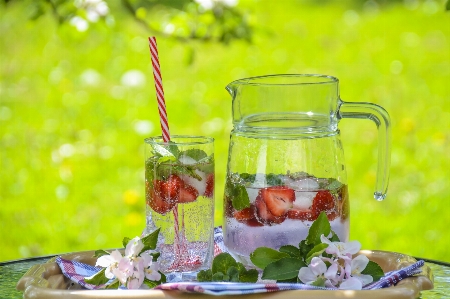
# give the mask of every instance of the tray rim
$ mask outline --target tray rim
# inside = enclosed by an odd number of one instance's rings
[[[95,260],[92,256],[95,251],[91,250],[63,254],[54,256],[44,263],[32,266],[22,277],[18,282],[16,288],[18,290],[24,292],[24,298],[46,298],[50,299],[63,297],[68,299],[77,298],[174,298],[193,298],[200,295],[197,293],[185,293],[177,291],[147,290],[129,290],[125,291],[109,290],[72,290],[53,288],[48,287],[49,272],[61,271],[55,261],[56,257],[61,256],[62,258],[82,261],[92,265]],[[347,291],[343,290],[329,291],[316,290],[312,291],[302,290],[295,290],[244,295],[240,295],[244,299],[263,298],[260,296],[267,296],[274,299],[288,298],[301,296],[303,298],[403,298],[417,298],[421,290],[428,290],[433,288],[433,276],[429,267],[424,265],[422,272],[419,276],[407,278],[401,281],[395,286],[383,289],[375,290]],[[401,268],[416,262],[416,259],[407,255],[395,252],[376,250],[361,250],[358,254],[364,254],[371,260],[384,262],[383,269],[385,272]],[[220,297],[231,298],[228,294]],[[201,295],[206,297],[217,297],[201,294]]]

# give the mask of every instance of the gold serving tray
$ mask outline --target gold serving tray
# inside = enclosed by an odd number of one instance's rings
[[[18,282],[16,288],[24,293],[24,298],[33,299],[47,299],[60,298],[73,299],[86,298],[91,299],[96,298],[100,299],[119,298],[127,299],[148,298],[160,299],[177,298],[211,298],[218,297],[195,293],[186,293],[178,291],[144,290],[86,290],[73,283],[63,275],[59,267],[55,261],[56,257],[43,264],[33,265]],[[421,290],[428,290],[433,288],[433,276],[429,267],[425,264],[419,276],[407,278],[401,281],[395,286],[378,290],[351,291],[347,290],[328,291],[322,290],[295,290],[245,295],[219,296],[225,298],[234,298],[238,296],[243,299],[256,299],[263,298],[277,299],[300,298],[304,299],[345,298],[382,299],[399,298],[417,299]],[[362,250],[359,254],[364,254],[371,260],[378,263],[385,272],[396,270],[417,262],[414,258],[403,254],[391,252]],[[61,255],[63,259],[74,260],[91,265],[95,264],[96,258],[93,258],[94,251],[87,251]]]

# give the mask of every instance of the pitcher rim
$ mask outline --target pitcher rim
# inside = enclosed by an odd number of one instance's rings
[[[335,84],[339,82],[338,78],[330,75],[314,74],[269,74],[271,75],[266,75],[250,77],[241,79],[235,80],[228,84],[228,86],[238,83],[238,84],[255,85],[277,86],[290,85],[305,85],[328,84]],[[258,82],[253,82],[251,81],[266,78],[274,78],[276,77],[287,77],[308,78],[312,78],[310,77],[327,79],[327,81],[309,82],[282,83]]]

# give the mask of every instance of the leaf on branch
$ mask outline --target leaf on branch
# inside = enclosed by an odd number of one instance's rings
[[[276,250],[268,247],[260,247],[253,251],[250,255],[250,259],[254,265],[262,269],[266,268],[268,265],[283,258],[285,258],[289,257],[289,254],[282,252]]]
[[[305,263],[299,259],[288,257],[287,258],[283,258],[272,263],[271,263],[265,267],[263,272],[262,279],[281,280],[293,279],[298,276],[299,271],[301,267],[306,267]]]
[[[94,275],[89,277],[85,277],[84,280],[85,282],[90,284],[99,286],[100,285],[107,283],[109,280],[105,275],[106,268],[104,268],[98,272]]]

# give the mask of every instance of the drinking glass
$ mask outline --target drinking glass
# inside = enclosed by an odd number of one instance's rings
[[[146,156],[145,163],[146,233],[161,229],[156,249],[161,255],[158,260],[162,271],[166,273],[178,272],[183,273],[192,273],[204,269],[210,268],[213,256],[214,203],[214,139],[202,136],[172,136],[170,142],[164,142],[162,137],[152,137],[145,139]]]

